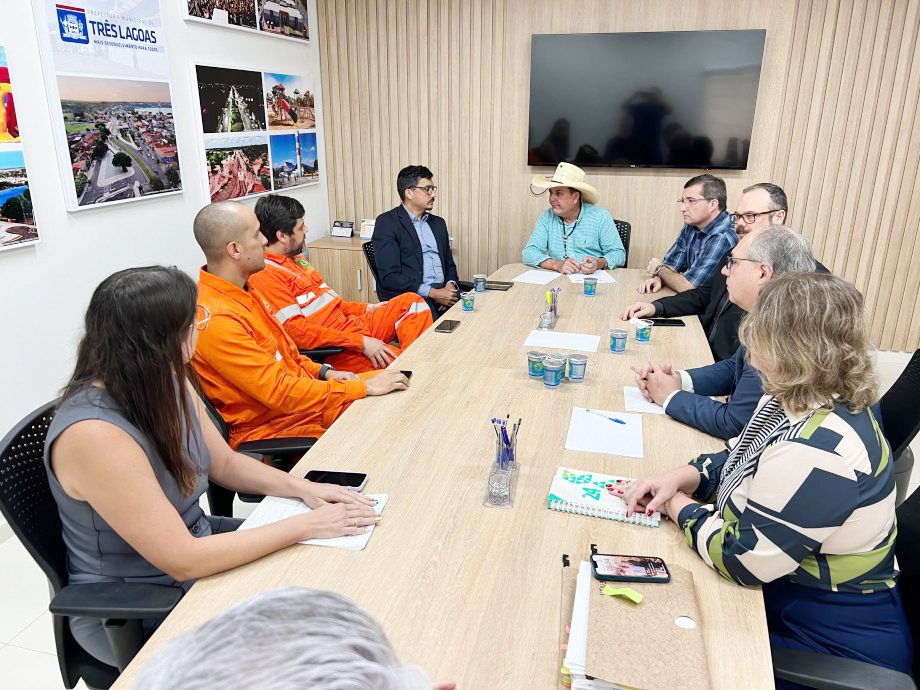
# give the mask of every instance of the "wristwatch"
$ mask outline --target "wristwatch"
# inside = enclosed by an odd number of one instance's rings
[[[653,277],[658,276],[661,270],[666,267],[666,263],[660,263],[653,272],[652,275]]]
[[[328,364],[324,363],[321,367],[319,374],[319,378],[324,381],[327,380],[326,377],[329,371],[333,371],[334,367]]]

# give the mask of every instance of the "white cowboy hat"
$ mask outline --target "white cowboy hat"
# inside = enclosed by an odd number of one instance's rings
[[[580,191],[585,202],[594,204],[598,202],[599,192],[593,187],[585,182],[586,174],[582,169],[570,163],[560,162],[553,175],[549,177],[538,175],[533,177],[531,185],[544,190],[555,187],[569,187]]]

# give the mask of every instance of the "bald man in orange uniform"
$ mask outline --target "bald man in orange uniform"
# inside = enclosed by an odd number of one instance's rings
[[[319,437],[354,400],[408,388],[408,379],[396,370],[358,376],[351,372],[334,370],[300,355],[297,347],[274,317],[263,297],[248,284],[250,276],[263,269],[265,240],[259,230],[259,222],[252,210],[239,202],[225,201],[207,206],[197,214],[194,224],[195,237],[208,259],[200,273],[198,303],[206,309],[206,324],[200,334],[192,362],[203,391],[230,426],[230,445],[234,448],[244,441],[293,436]]]
[[[300,349],[310,349],[325,346],[341,346],[346,352],[327,358],[326,362],[338,369],[361,372],[384,368],[432,324],[431,311],[423,298],[414,293],[401,294],[385,302],[374,304],[344,301],[324,280],[319,271],[301,256],[304,247],[305,231],[303,206],[294,198],[273,194],[260,198],[255,207],[261,231],[268,244],[266,252],[266,270],[254,274],[250,281],[269,302],[276,317]],[[398,338],[399,346],[388,344]]]

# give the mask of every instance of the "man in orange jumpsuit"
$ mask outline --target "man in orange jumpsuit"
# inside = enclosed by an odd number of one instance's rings
[[[344,301],[323,279],[319,271],[301,256],[305,239],[304,208],[295,198],[272,194],[260,198],[254,209],[268,244],[266,251],[266,269],[253,275],[250,282],[270,304],[276,317],[300,349],[310,349],[325,346],[342,346],[346,351],[325,360],[337,369],[361,372],[384,368],[432,324],[432,314],[423,297],[413,293],[405,293],[378,304]],[[397,337],[400,347],[387,344]]]
[[[297,347],[274,317],[263,297],[248,285],[249,276],[263,269],[265,240],[259,230],[259,222],[252,210],[239,202],[225,201],[208,205],[198,213],[194,222],[194,234],[207,259],[207,265],[200,270],[198,303],[206,309],[205,326],[201,332],[192,362],[203,391],[230,426],[230,445],[234,448],[244,441],[293,436],[319,437],[353,400],[408,388],[408,379],[396,369],[362,376],[322,366],[299,354]]]

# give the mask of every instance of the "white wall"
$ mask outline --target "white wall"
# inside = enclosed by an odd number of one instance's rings
[[[177,265],[196,277],[203,259],[191,233],[192,218],[208,199],[196,143],[197,109],[194,103],[189,64],[198,63],[311,75],[316,88],[318,128],[322,127],[322,88],[320,77],[316,0],[309,0],[311,41],[309,45],[236,30],[223,29],[181,20],[180,0],[160,0],[170,62],[171,87],[184,189],[183,194],[67,214],[57,167],[30,0],[0,1],[0,42],[6,47],[41,243],[0,253],[0,438],[24,415],[53,397],[71,373],[75,348],[82,329],[82,318],[93,289],[106,276],[125,267],[155,264]],[[284,192],[298,198],[306,206],[310,240],[329,233],[330,225],[323,136],[317,138],[321,177],[319,185]]]

